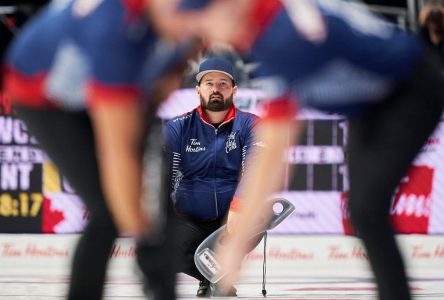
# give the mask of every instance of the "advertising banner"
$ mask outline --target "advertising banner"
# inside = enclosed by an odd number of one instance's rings
[[[82,202],[50,160],[39,148],[37,142],[28,132],[23,122],[16,118],[6,98],[0,98],[0,232],[40,232],[69,233],[81,231],[87,221],[88,215]],[[272,231],[273,234],[353,234],[354,232],[347,215],[348,172],[345,164],[345,149],[347,137],[347,123],[341,116],[324,114],[313,110],[303,110],[298,117],[299,122],[304,122],[304,130],[298,145],[289,145],[285,158],[287,162],[287,175],[283,183],[284,189],[275,196],[287,198],[297,208],[285,221]],[[444,119],[428,141],[395,192],[390,212],[395,229],[399,233],[444,234]],[[194,89],[182,89],[174,92],[160,108],[158,114],[162,119],[167,120],[194,109],[200,103]],[[261,115],[260,104],[263,97],[258,90],[240,88],[233,102],[242,110]]]
[[[41,219],[43,203],[42,184],[42,164],[44,155],[37,145],[35,140],[29,135],[23,123],[11,115],[0,115],[0,227],[3,232],[41,232]]]
[[[0,104],[0,232],[7,233],[63,233],[80,232],[86,223],[87,217],[83,203],[59,173],[56,167],[39,147],[37,141],[31,136],[23,122],[15,116],[8,100],[2,96]]]
[[[285,221],[271,232],[275,234],[354,234],[346,209],[348,185],[348,174],[345,162],[345,149],[347,137],[347,122],[343,117],[336,115],[329,115],[313,110],[303,110],[298,117],[304,124],[305,128],[298,145],[289,145],[287,152],[288,174],[283,185],[285,189],[274,196],[289,199],[297,209]],[[444,234],[444,117],[441,123],[425,145],[409,171],[403,179],[394,195],[390,212],[395,229],[399,233]],[[161,118],[168,119],[191,110],[200,103],[193,89],[175,91],[159,111]],[[243,110],[260,115],[261,94],[258,90],[239,89],[234,101],[235,105]]]

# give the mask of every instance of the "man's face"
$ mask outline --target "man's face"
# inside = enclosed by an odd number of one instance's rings
[[[237,87],[233,85],[232,80],[226,75],[222,73],[216,72],[210,72],[204,76],[201,80],[200,85],[195,88],[200,98],[202,108],[207,110],[216,112],[221,111],[227,110],[232,104],[234,95],[237,91]]]

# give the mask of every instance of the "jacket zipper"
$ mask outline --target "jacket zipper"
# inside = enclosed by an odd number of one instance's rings
[[[217,219],[219,217],[218,206],[218,202],[216,190],[216,180],[214,180],[213,183],[214,193],[215,207],[216,211],[216,215],[215,219]],[[212,125],[210,125],[214,127],[215,135],[215,146],[216,146],[218,137],[218,128],[219,130],[222,126],[231,121],[232,120],[228,120],[228,121],[222,123],[216,128]],[[214,179],[216,179],[215,173],[216,171],[216,166],[217,148],[218,147],[214,147]]]
[[[213,174],[214,178],[213,182],[214,196],[215,206],[216,214],[215,218],[216,220],[219,216],[218,207],[218,202],[216,190],[216,178],[215,173],[216,173],[217,147],[216,147],[218,136],[217,137],[218,132],[218,128],[215,128],[215,138],[214,157],[214,165],[213,163],[214,169],[214,173]]]

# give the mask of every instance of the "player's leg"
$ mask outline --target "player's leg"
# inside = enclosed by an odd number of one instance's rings
[[[38,111],[26,109],[18,109],[18,116],[24,120],[30,131],[37,139],[40,145],[53,161],[85,203],[89,213],[89,221],[77,245],[72,263],[71,278],[68,299],[101,299],[109,254],[117,234],[117,230],[114,224],[101,190],[97,165],[94,140],[89,119],[86,113],[68,113],[52,111]]]
[[[199,245],[213,232],[219,228],[221,224],[221,220],[206,222],[197,222],[184,217],[178,216],[178,224],[179,238],[175,241],[175,245],[180,253],[181,257],[181,264],[178,272],[182,272],[200,281],[196,295],[199,297],[205,297],[210,295],[210,282],[200,273],[195,264],[194,259],[195,252]]]
[[[349,158],[350,196],[349,208],[351,219],[368,252],[369,258],[377,283],[381,300],[396,300],[410,299],[403,261],[396,243],[389,217],[389,212],[392,196],[396,187],[407,171],[415,157],[439,121],[442,115],[444,95],[442,91],[443,85],[439,70],[434,67],[433,61],[426,59],[411,78],[407,80],[386,101],[368,111],[358,119],[350,120],[348,153]]]
[[[172,300],[176,299],[176,271],[178,264],[179,256],[176,250],[172,245],[173,241],[177,238],[177,229],[173,215],[169,213],[165,225],[162,229],[162,236],[152,237],[141,239],[137,242],[136,253],[137,262],[143,274],[144,286],[144,292],[150,299],[157,300]]]
[[[176,298],[176,274],[180,259],[177,249],[174,245],[175,241],[179,238],[176,219],[170,198],[170,178],[169,169],[165,163],[165,155],[163,151],[162,134],[162,121],[153,115],[156,109],[150,109],[146,117],[148,130],[146,137],[144,148],[144,158],[143,183],[144,187],[142,204],[146,208],[145,212],[152,224],[147,235],[138,239],[136,247],[136,257],[139,268],[143,275],[144,286],[144,290],[149,299],[160,300],[172,300]]]
[[[181,238],[175,242],[177,242],[177,246],[180,250],[181,254],[184,258],[182,262],[180,271],[199,280],[204,280],[204,278],[196,268],[194,262],[194,253],[200,243],[206,236],[205,232],[198,226],[184,218],[179,218],[178,221],[180,233]]]

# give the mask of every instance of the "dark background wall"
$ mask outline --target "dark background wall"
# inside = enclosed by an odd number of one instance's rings
[[[405,0],[364,0],[365,3],[375,5],[393,6],[400,7],[406,7],[407,5],[407,1]]]

